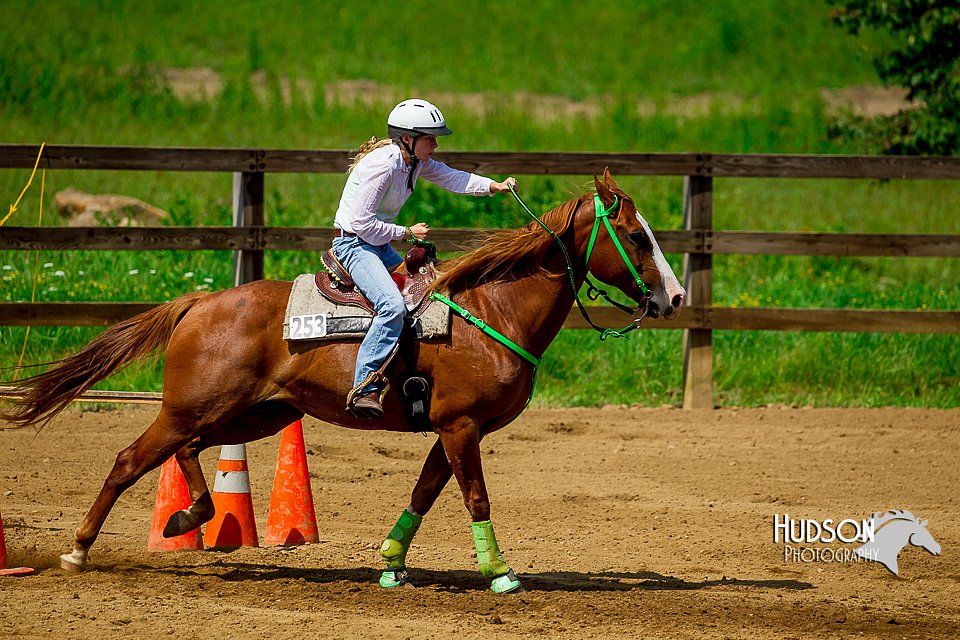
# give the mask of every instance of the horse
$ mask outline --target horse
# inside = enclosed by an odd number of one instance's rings
[[[473,531],[479,568],[496,592],[522,592],[522,586],[504,559],[494,534],[480,455],[480,440],[513,421],[529,403],[538,360],[559,332],[589,272],[637,304],[629,309],[635,323],[644,317],[676,317],[686,294],[664,257],[647,222],[605,168],[602,179],[594,175],[596,194],[584,194],[542,215],[542,221],[497,233],[471,252],[441,263],[434,287],[531,355],[529,359],[454,317],[448,337],[416,341],[414,351],[416,369],[432,382],[428,419],[437,438],[425,460],[410,501],[380,549],[387,568],[380,577],[382,587],[410,585],[405,555],[416,531],[452,475],[458,483]],[[72,550],[60,557],[63,569],[83,571],[90,549],[120,494],[171,456],[175,456],[189,487],[192,506],[171,516],[163,533],[167,538],[185,533],[212,519],[215,509],[197,456],[208,447],[244,443],[273,435],[305,415],[346,428],[404,431],[403,406],[396,393],[384,396],[385,418],[378,420],[355,418],[342,407],[351,388],[359,341],[291,342],[282,338],[285,306],[292,287],[290,282],[264,280],[217,292],[189,293],[110,327],[82,349],[39,374],[13,383],[18,397],[0,416],[15,426],[43,426],[92,385],[126,365],[164,349],[163,401],[155,421],[130,445],[120,452],[96,499],[77,528]]]
[[[908,543],[922,548],[934,555],[939,555],[941,547],[926,528],[927,520],[921,521],[909,511],[892,510],[885,513],[874,513],[872,519],[874,535],[872,540],[855,550],[853,554],[865,560],[880,562],[894,575],[898,575],[898,554]]]

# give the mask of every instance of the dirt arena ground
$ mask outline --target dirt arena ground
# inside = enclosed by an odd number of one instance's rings
[[[117,453],[145,428],[157,409],[145,407],[94,412],[69,409],[37,437],[32,431],[0,431],[0,505],[11,564],[37,567],[34,577],[0,579],[0,637],[98,639],[115,637],[242,638],[553,638],[956,637],[960,628],[960,410],[827,410],[780,408],[686,412],[671,408],[536,409],[485,441],[483,450],[496,530],[506,557],[530,592],[522,596],[496,596],[477,572],[467,516],[453,482],[425,520],[408,557],[418,590],[380,590],[378,545],[405,505],[432,438],[402,434],[354,432],[307,420],[304,427],[321,543],[302,547],[156,553],[145,551],[159,472],[155,470],[121,498],[91,554],[91,570],[81,575],[61,571],[57,555],[68,550],[74,528],[90,505]],[[888,509],[906,509],[929,520],[928,529],[943,549],[938,557],[910,544],[899,553],[899,578],[877,563],[786,562],[783,543],[773,542],[773,515],[789,514],[793,519],[863,518]],[[260,535],[264,530],[279,438],[248,444],[254,502]],[[211,485],[217,452],[207,452],[204,464]]]

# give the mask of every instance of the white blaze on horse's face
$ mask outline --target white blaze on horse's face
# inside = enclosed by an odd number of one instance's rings
[[[644,218],[637,211],[636,216],[651,242],[653,249],[652,253],[655,266],[661,275],[660,285],[650,290],[651,301],[664,317],[674,317],[679,315],[686,293],[678,280],[660,248],[650,227]]]

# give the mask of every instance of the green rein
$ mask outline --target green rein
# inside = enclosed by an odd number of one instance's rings
[[[532,364],[535,368],[539,366],[542,358],[538,358],[519,345],[488,325],[482,320],[471,313],[454,302],[448,297],[433,291],[430,295],[431,299],[440,301],[448,306],[465,320],[475,326],[482,332],[508,348],[521,358]]]

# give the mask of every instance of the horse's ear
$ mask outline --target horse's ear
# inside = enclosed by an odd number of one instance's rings
[[[613,180],[609,171],[609,167],[605,167],[602,181],[598,176],[594,175],[595,187],[601,201],[605,207],[610,207],[614,202],[616,197],[611,189],[611,185],[619,189],[619,188]]]
[[[606,184],[612,189],[620,190],[619,186],[613,178],[608,166],[606,166],[604,170],[603,179]]]

